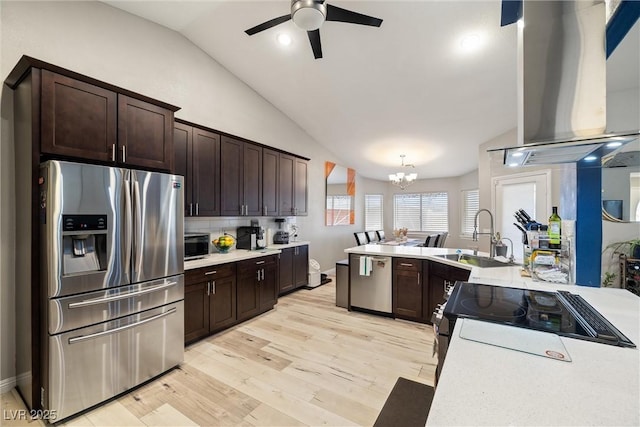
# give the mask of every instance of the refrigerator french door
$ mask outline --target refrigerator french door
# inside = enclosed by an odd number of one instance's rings
[[[44,409],[55,412],[59,421],[123,392],[174,367],[183,361],[184,346],[183,215],[183,180],[182,176],[59,161],[50,161],[41,165],[41,248],[43,301],[47,311],[42,343],[43,348],[41,404]]]

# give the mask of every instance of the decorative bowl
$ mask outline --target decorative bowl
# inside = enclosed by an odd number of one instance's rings
[[[231,236],[226,234],[217,238],[212,241],[213,245],[215,246],[219,253],[228,253],[235,243],[235,239]]]

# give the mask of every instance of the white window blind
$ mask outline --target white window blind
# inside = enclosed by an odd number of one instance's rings
[[[365,230],[368,231],[383,230],[383,195],[379,194],[365,194]]]
[[[347,195],[331,195],[327,196],[326,215],[327,215],[326,222],[327,225],[350,225],[350,218],[351,196]]]
[[[394,229],[402,228],[406,228],[410,231],[419,232],[448,232],[448,194],[445,192],[428,192],[430,193],[400,194],[394,195]]]
[[[473,236],[473,230],[475,215],[479,209],[479,192],[478,188],[473,190],[462,190],[462,204],[461,227],[461,236]]]

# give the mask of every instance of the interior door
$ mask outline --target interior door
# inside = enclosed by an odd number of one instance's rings
[[[541,223],[546,223],[551,201],[550,187],[551,171],[546,170],[492,178],[492,198],[494,205],[492,210],[495,214],[495,230],[503,237],[513,240],[513,250],[516,261],[522,262],[523,254],[522,233],[512,224],[517,221],[514,217],[514,212],[522,208],[534,219]]]

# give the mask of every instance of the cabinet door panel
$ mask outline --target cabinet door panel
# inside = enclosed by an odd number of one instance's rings
[[[294,283],[295,287],[300,287],[308,285],[308,267],[309,263],[308,258],[308,246],[305,245],[296,247],[296,254],[294,260]]]
[[[264,266],[264,278],[259,283],[260,311],[265,311],[271,309],[275,305],[277,296],[278,280],[277,282],[278,274],[277,265],[272,263]]]
[[[279,159],[280,163],[279,168],[279,178],[278,182],[279,192],[279,215],[292,215],[294,211],[294,181],[295,157],[281,154]]]
[[[242,215],[242,208],[243,202],[242,198],[243,166],[243,142],[223,136],[221,139],[220,158],[220,190],[221,194],[220,205],[220,214],[224,216],[235,216]]]
[[[122,95],[118,95],[118,140],[119,148],[117,156],[118,162],[131,165],[166,170],[172,170],[173,162],[173,112],[164,108],[139,100]]]
[[[264,148],[263,151],[263,161],[262,202],[264,209],[261,215],[270,216],[277,215],[278,211],[278,200],[279,154],[275,151]],[[268,242],[270,245],[272,242]]]
[[[193,207],[192,192],[193,186],[191,168],[191,150],[192,133],[193,127],[179,123],[174,123],[174,162],[173,173],[184,176],[184,196],[185,216],[193,215]]]
[[[184,323],[185,335],[185,342],[190,342],[209,334],[209,297],[207,294],[207,282],[191,285],[185,286],[184,305],[184,313],[185,319]]]
[[[398,316],[417,320],[422,317],[422,304],[423,296],[421,271],[397,270],[394,273],[394,282],[393,286],[394,298],[394,314]]]
[[[254,144],[244,143],[243,156],[243,182],[242,186],[243,202],[246,206],[245,215],[251,215],[253,216],[262,215],[263,210],[262,195],[262,179],[263,167],[262,160],[263,152],[262,148]]]
[[[103,161],[112,161],[112,151],[116,144],[117,132],[117,97],[116,93],[42,69],[42,88],[41,111],[42,118],[41,151],[45,153]]]
[[[236,287],[237,285],[237,317],[239,321],[247,319],[259,313],[260,309],[258,288],[257,283],[257,269],[254,268],[247,270],[240,267],[238,268],[244,272],[238,276]]]
[[[294,248],[283,248],[280,256],[279,269],[280,267],[279,284],[279,294],[290,291],[290,290],[294,289]]]
[[[307,182],[308,176],[308,168],[307,161],[297,158],[295,160],[294,185],[294,214],[300,216],[307,215],[307,196],[308,186]]]
[[[214,216],[220,214],[220,135],[201,129],[193,128],[193,144],[192,167],[193,180],[194,184],[193,191],[193,201],[196,205],[194,209],[194,214],[200,216]]]
[[[235,277],[226,277],[228,278],[219,279],[212,282],[211,306],[210,313],[210,331],[213,332],[220,330],[235,323],[236,319],[236,282]]]

